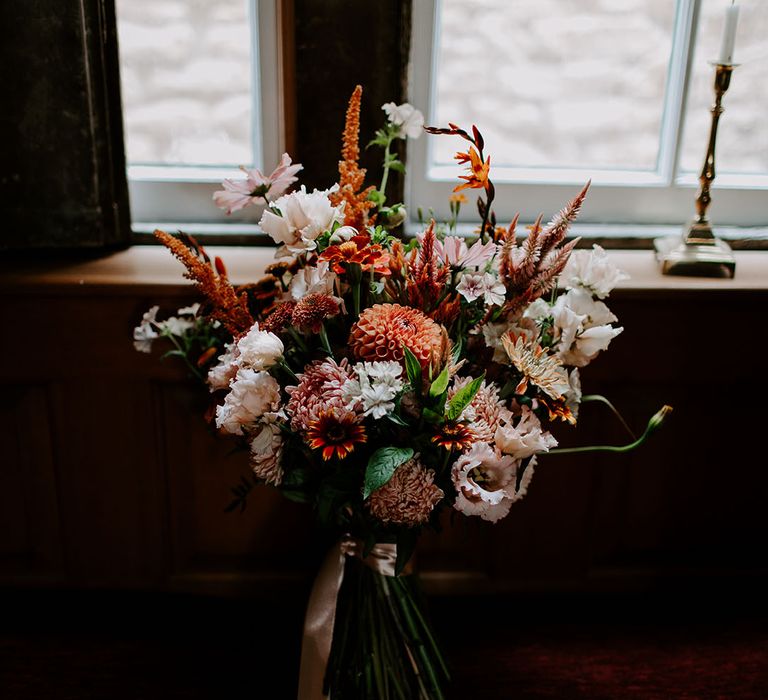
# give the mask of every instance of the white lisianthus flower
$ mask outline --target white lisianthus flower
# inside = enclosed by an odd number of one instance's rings
[[[539,298],[530,304],[523,314],[523,318],[529,318],[535,321],[539,321],[547,318],[551,316],[552,312],[550,304],[542,298]]]
[[[227,395],[223,404],[218,406],[216,412],[216,426],[229,434],[243,435],[243,426],[254,426],[264,414],[278,410],[280,399],[280,385],[271,375],[264,371],[258,371],[248,368],[240,368],[230,386],[230,391]]]
[[[599,352],[606,349],[612,339],[622,332],[623,328],[609,325],[617,319],[604,303],[596,300],[584,289],[573,289],[559,297],[552,309],[555,330],[559,338],[557,352],[563,363],[577,367],[583,367],[593,360]]]
[[[598,245],[594,245],[592,251],[582,250],[576,250],[572,252],[562,274],[561,279],[566,287],[571,289],[580,288],[584,289],[600,299],[604,299],[619,282],[630,278],[627,274],[611,263],[605,250]]]
[[[159,306],[153,306],[148,311],[143,314],[142,320],[139,325],[134,328],[133,334],[134,346],[137,351],[147,353],[151,352],[153,341],[160,336],[155,329],[157,325],[156,317],[159,310]]]
[[[276,364],[283,357],[284,346],[279,337],[273,333],[259,330],[258,323],[255,323],[249,331],[237,342],[238,358],[238,364],[242,367],[247,367],[257,370],[265,370]]]
[[[496,522],[507,515],[512,504],[524,496],[532,474],[532,462],[527,468],[521,482],[520,489],[516,489],[516,478],[521,462],[508,455],[503,455],[486,443],[475,443],[468,452],[461,455],[453,465],[451,473],[452,480],[457,492],[454,508],[466,515],[478,516],[490,522]]]
[[[218,357],[218,363],[210,368],[207,378],[207,382],[211,391],[221,390],[227,388],[239,369],[237,358],[239,354],[235,343],[229,343],[225,345],[225,352]]]
[[[527,406],[523,406],[521,414],[515,426],[510,422],[503,424],[497,428],[494,437],[494,442],[497,448],[504,454],[508,454],[516,459],[521,460],[542,452],[546,452],[557,445],[557,440],[547,431],[543,431],[538,417]]]
[[[319,235],[331,229],[334,223],[343,221],[343,203],[336,208],[331,204],[327,191],[315,190],[309,194],[303,185],[300,190],[281,197],[275,201],[273,207],[279,211],[280,215],[266,208],[258,225],[277,242],[283,245],[288,254],[298,254],[313,250],[316,246],[315,241]]]
[[[399,138],[417,138],[421,135],[424,123],[424,118],[421,112],[408,103],[397,105],[393,102],[383,104],[382,109],[386,114],[389,121],[394,125],[400,127],[398,135]]]
[[[291,279],[286,298],[297,301],[309,294],[319,293],[333,296],[334,288],[336,280],[336,274],[329,269],[329,262],[323,261],[314,266],[307,265],[295,274]]]
[[[364,415],[380,419],[395,408],[394,400],[403,388],[404,383],[401,377],[402,367],[399,362],[390,361],[360,362],[352,366],[357,378],[347,380],[342,388],[342,398],[346,403],[349,410],[362,410]]]

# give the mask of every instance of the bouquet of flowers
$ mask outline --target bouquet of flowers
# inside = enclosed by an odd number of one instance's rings
[[[411,105],[383,105],[388,120],[369,145],[384,148],[384,175],[379,188],[367,184],[359,162],[360,86],[352,94],[346,115],[338,182],[325,191],[289,190],[302,167],[286,155],[271,175],[245,169],[245,180],[226,180],[213,200],[228,212],[263,203],[260,227],[280,246],[264,277],[249,285],[233,287],[221,259],[212,260],[190,235],[155,234],[185,266],[203,299],[161,322],[153,306],[134,333],[137,349],[148,351],[153,340],[163,337],[212,394],[211,419],[222,434],[240,440],[249,452],[254,481],[278,488],[290,499],[311,504],[320,522],[335,531],[338,541],[319,574],[307,612],[299,697],[368,698],[440,698],[448,675],[408,567],[421,530],[437,527],[442,512],[450,510],[495,523],[529,490],[538,455],[555,451],[557,441],[547,427],[552,423],[575,424],[582,399],[579,372],[623,330],[603,300],[625,275],[610,263],[603,249],[574,250],[578,240],[566,241],[567,230],[581,208],[588,185],[545,226],[539,218],[520,239],[515,224],[498,227],[492,208],[495,193],[482,135],[476,127],[426,128],[428,133],[458,138],[464,146],[455,159],[467,168],[452,196],[450,222],[429,221],[412,241],[393,234],[406,217],[402,204],[387,204],[385,189],[390,171],[403,172],[403,165],[391,149],[396,140],[420,135],[424,119]],[[456,234],[456,220],[468,189],[478,190],[479,225],[471,239]],[[601,449],[624,450],[638,445],[661,422],[667,407],[651,419],[644,435],[629,445]],[[245,488],[231,507],[242,504]]]

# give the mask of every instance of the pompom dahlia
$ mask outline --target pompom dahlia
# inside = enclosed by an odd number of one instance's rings
[[[322,411],[334,409],[346,411],[346,403],[343,393],[343,386],[352,376],[349,370],[347,360],[343,359],[338,365],[333,359],[315,360],[307,366],[303,374],[298,375],[300,381],[298,386],[285,387],[290,398],[285,410],[291,418],[291,428],[298,432],[305,432],[311,422],[317,419]]]
[[[382,522],[410,526],[418,525],[427,521],[433,509],[444,496],[443,491],[434,484],[434,471],[425,467],[416,456],[397,469],[388,483],[371,494],[369,501],[369,507],[372,514]]]
[[[357,359],[369,361],[380,360],[390,360],[401,361],[403,357],[403,345],[407,346],[425,368],[429,365],[435,351],[443,346],[443,335],[441,326],[418,310],[410,307],[387,303],[375,305],[364,310],[359,319],[352,329],[349,340],[349,344],[353,354]]]

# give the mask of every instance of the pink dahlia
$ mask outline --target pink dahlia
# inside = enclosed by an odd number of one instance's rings
[[[300,380],[298,386],[285,387],[290,397],[285,410],[291,418],[291,428],[298,432],[306,432],[312,423],[320,417],[321,413],[336,410],[339,415],[347,412],[342,389],[347,380],[352,379],[347,360],[343,359],[338,365],[333,359],[315,360],[307,366],[303,374],[298,375]]]
[[[369,361],[382,360],[402,361],[403,356],[403,346],[407,346],[420,362],[423,368],[427,367],[435,354],[441,353],[444,344],[442,327],[417,309],[396,304],[378,304],[364,310],[356,324],[352,328],[349,340],[349,344],[353,354],[357,359]]]
[[[371,494],[369,504],[371,513],[382,522],[410,526],[414,526],[427,521],[432,511],[444,496],[443,491],[434,484],[434,471],[425,467],[416,456],[397,469],[388,483]]]

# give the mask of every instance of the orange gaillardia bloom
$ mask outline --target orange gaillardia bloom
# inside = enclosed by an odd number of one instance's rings
[[[372,267],[375,273],[383,275],[389,275],[389,253],[378,244],[371,244],[370,236],[362,234],[341,243],[330,246],[320,254],[319,260],[329,262],[332,270],[338,274],[343,274],[345,271],[344,264],[355,263],[360,265],[363,271],[369,271]]]
[[[462,422],[447,422],[439,428],[439,432],[432,437],[432,441],[447,450],[454,450],[462,452],[470,447],[476,440],[476,435],[472,429]]]
[[[320,413],[317,419],[310,422],[306,436],[307,442],[310,448],[322,450],[322,457],[325,462],[335,456],[339,459],[345,459],[354,449],[356,444],[366,442],[367,438],[364,427],[357,422],[357,415],[352,411],[339,412],[332,410]]]
[[[482,161],[478,152],[472,147],[470,147],[468,153],[459,152],[453,157],[461,164],[469,163],[469,174],[458,176],[466,182],[455,187],[453,192],[458,192],[464,189],[470,188],[472,189],[487,188],[489,183],[490,157],[489,155],[485,162]]]
[[[404,355],[403,346],[407,347],[416,357],[424,369],[429,365],[433,357],[434,350],[443,346],[442,327],[417,309],[396,304],[377,304],[364,310],[356,324],[352,328],[349,339],[349,345],[355,358],[367,361],[381,361],[385,360],[402,361]]]

